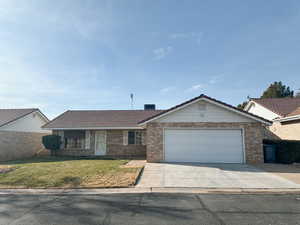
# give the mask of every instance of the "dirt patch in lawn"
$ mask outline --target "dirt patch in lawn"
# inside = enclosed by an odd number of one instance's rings
[[[9,172],[14,170],[15,168],[11,166],[4,165],[0,165],[0,174],[8,173]]]
[[[128,172],[116,174],[110,174],[97,176],[91,179],[88,179],[84,182],[82,184],[83,187],[127,187],[135,185],[135,183],[141,169],[140,169],[135,172],[136,173]]]
[[[298,164],[272,164],[266,163],[268,164],[264,164],[254,165],[257,167],[264,170],[264,171],[269,172],[275,175],[282,177],[291,181],[295,183],[300,184],[300,165]]]

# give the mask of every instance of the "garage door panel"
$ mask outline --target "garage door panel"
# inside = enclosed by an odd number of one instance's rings
[[[210,129],[166,129],[165,132],[164,144],[165,154],[165,161],[174,162],[186,162],[221,163],[243,163],[243,156],[242,135],[241,130],[237,129],[228,130]]]

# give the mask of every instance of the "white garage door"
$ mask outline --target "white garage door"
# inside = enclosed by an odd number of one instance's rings
[[[192,129],[166,129],[164,133],[164,141],[165,161],[170,162],[191,162],[214,163],[243,163],[244,161],[242,134],[242,131],[239,129]]]

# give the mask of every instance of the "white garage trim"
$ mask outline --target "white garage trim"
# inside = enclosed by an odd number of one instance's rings
[[[168,130],[237,130],[241,131],[242,150],[243,157],[242,159],[242,163],[245,163],[246,161],[245,144],[245,135],[244,128],[230,127],[223,128],[207,127],[201,127],[197,128],[191,127],[164,127],[163,130],[163,161],[167,160],[166,159],[165,142],[165,131]]]

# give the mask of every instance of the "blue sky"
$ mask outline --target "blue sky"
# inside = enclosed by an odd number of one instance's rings
[[[271,82],[280,80],[294,89],[300,88],[300,1],[255,1],[222,1],[128,0],[62,0],[58,1],[38,0],[19,1],[15,0],[0,0],[0,108],[39,107],[50,119],[68,109],[130,109],[130,93],[134,93],[134,109],[141,109],[144,103],[155,103],[158,108],[167,108],[203,93],[231,104],[235,105],[245,100],[247,95],[258,97]]]

